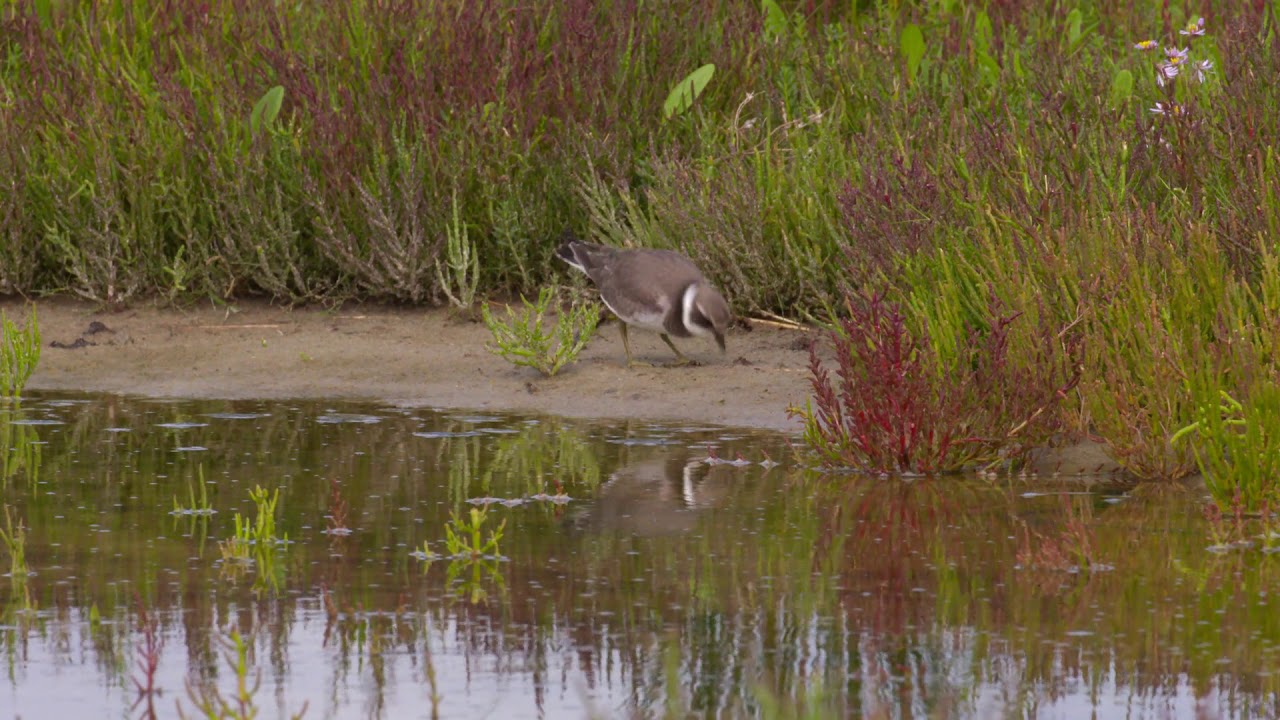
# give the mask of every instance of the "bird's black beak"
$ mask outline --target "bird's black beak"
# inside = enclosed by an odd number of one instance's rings
[[[721,352],[724,353],[726,349],[725,337],[724,337],[723,333],[715,332],[715,338]]]

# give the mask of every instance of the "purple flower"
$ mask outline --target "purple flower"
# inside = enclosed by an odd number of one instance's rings
[[[1165,54],[1170,64],[1179,65],[1187,60],[1189,52],[1189,48],[1178,49],[1173,47],[1165,48]]]
[[[1176,103],[1168,103],[1156,102],[1154,107],[1150,108],[1150,112],[1160,115],[1181,116],[1184,112],[1184,107]]]
[[[1197,81],[1203,83],[1207,75],[1211,73],[1213,65],[1212,60],[1206,60],[1208,59],[1193,63],[1193,66]]]
[[[1179,35],[1190,37],[1197,37],[1205,35],[1205,20],[1203,16],[1196,21],[1188,23],[1185,29],[1179,31]]]
[[[1146,51],[1158,48],[1159,46],[1157,41],[1148,39],[1138,42],[1133,45],[1133,48],[1142,51]]]
[[[1173,81],[1179,74],[1179,66],[1170,62],[1157,65],[1157,83],[1160,87],[1164,87],[1168,83]]]

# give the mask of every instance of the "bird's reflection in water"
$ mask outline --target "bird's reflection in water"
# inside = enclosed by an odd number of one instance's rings
[[[602,485],[594,503],[572,518],[572,525],[576,530],[590,533],[616,532],[642,536],[655,536],[684,533],[693,529],[703,511],[723,505],[729,498],[736,478],[742,477],[732,466],[706,464],[705,456],[693,457],[686,453],[668,451],[665,455],[623,463]]]

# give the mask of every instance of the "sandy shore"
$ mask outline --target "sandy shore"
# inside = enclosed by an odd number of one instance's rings
[[[237,302],[221,308],[208,304],[186,309],[138,305],[114,312],[69,299],[35,300],[44,344],[42,359],[27,389],[113,392],[158,397],[203,398],[335,398],[369,399],[405,406],[527,411],[586,418],[633,418],[688,421],[793,431],[799,426],[787,417],[786,406],[808,396],[807,333],[755,323],[750,331],[736,328],[728,337],[728,354],[721,355],[712,344],[696,340],[676,341],[687,354],[705,364],[697,367],[626,369],[617,323],[603,324],[576,364],[549,379],[528,368],[516,367],[484,349],[490,335],[482,324],[455,317],[446,311],[349,304],[337,310],[275,307],[261,302]],[[638,358],[663,363],[674,357],[655,333],[632,332],[632,346]],[[10,318],[21,319],[27,312],[22,301],[9,299],[0,304]]]

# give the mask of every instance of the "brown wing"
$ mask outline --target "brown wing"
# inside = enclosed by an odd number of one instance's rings
[[[639,250],[635,251],[619,251],[610,262],[598,268],[596,274],[592,275],[606,303],[623,318],[659,312],[668,317],[673,312],[679,313],[679,296],[690,283],[700,280],[701,274],[691,261],[678,253],[662,250]]]

